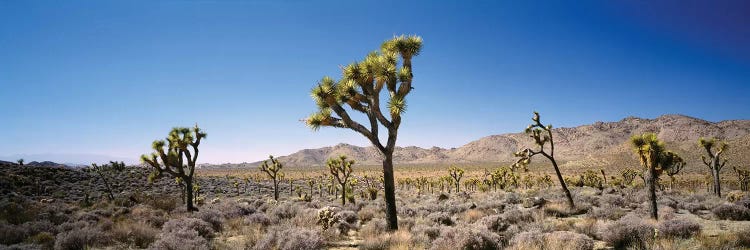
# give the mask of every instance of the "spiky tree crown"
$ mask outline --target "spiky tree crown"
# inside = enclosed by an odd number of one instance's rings
[[[273,179],[275,179],[279,177],[283,177],[283,173],[279,173],[282,169],[283,168],[283,164],[277,160],[274,156],[270,155],[268,160],[263,161],[259,166],[260,170],[266,173]],[[269,163],[270,160],[270,165]]]
[[[192,128],[180,127],[176,127],[172,129],[165,140],[157,140],[152,143],[152,147],[155,152],[149,155],[145,154],[141,156],[141,161],[151,166],[156,170],[153,174],[153,177],[158,177],[165,172],[172,174],[174,176],[193,176],[195,165],[198,155],[198,147],[203,139],[208,135],[197,126]]]
[[[352,160],[347,160],[347,156],[342,155],[338,158],[332,158],[327,161],[327,166],[331,175],[337,179],[340,183],[350,175],[353,172],[352,165],[356,162]]]
[[[352,121],[344,108],[348,106],[351,109],[368,115],[374,122],[376,118],[381,124],[387,127],[393,124],[398,125],[400,117],[406,109],[406,96],[412,89],[411,83],[413,77],[411,63],[412,57],[418,55],[422,46],[422,39],[418,36],[405,36],[401,35],[383,43],[380,50],[368,54],[362,61],[353,63],[343,67],[342,78],[338,81],[326,76],[312,89],[311,94],[318,107],[318,111],[311,115],[305,120],[307,125],[314,129],[326,126],[348,128],[352,128],[368,136],[373,131],[364,131],[359,123]],[[379,96],[383,89],[387,90],[390,98],[387,103],[390,115],[390,121],[380,111]],[[399,56],[401,64],[399,65]]]
[[[451,177],[452,177],[457,180],[461,179],[465,171],[463,169],[453,166],[451,166],[448,170]]]
[[[666,150],[663,142],[659,140],[656,134],[652,133],[645,133],[641,135],[635,135],[630,138],[631,144],[638,155],[642,166],[647,167],[652,167],[658,171],[657,174],[659,174],[663,171],[667,171],[670,176],[678,173],[685,164],[685,161],[677,154],[671,151]]]

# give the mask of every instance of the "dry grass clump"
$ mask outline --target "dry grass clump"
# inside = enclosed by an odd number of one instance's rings
[[[106,246],[110,241],[110,236],[103,232],[101,229],[87,226],[88,227],[78,228],[68,231],[61,232],[57,235],[55,240],[54,249],[71,250],[83,249],[93,247],[97,247]]]
[[[548,233],[542,233],[539,231],[529,231],[520,233],[514,236],[510,243],[511,245],[509,249],[570,249],[591,250],[594,246],[594,241],[587,235],[566,231],[556,231]]]
[[[554,202],[552,203],[548,203],[544,205],[544,210],[545,214],[556,217],[560,218],[564,218],[572,216],[577,215],[583,214],[587,212],[591,209],[591,205],[585,205],[585,203],[581,204],[577,204],[575,208],[570,208],[566,203],[558,202]]]

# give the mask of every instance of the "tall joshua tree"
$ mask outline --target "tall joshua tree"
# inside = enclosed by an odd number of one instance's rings
[[[22,159],[18,159],[17,162],[20,166],[23,166],[24,164],[24,159],[20,158]]]
[[[328,127],[347,128],[355,131],[367,138],[383,157],[384,193],[386,204],[386,214],[389,230],[394,231],[398,229],[393,168],[393,155],[397,138],[398,130],[402,121],[402,115],[406,109],[406,96],[412,91],[412,57],[418,55],[422,46],[422,39],[418,36],[405,36],[401,35],[383,43],[380,50],[368,54],[363,61],[353,63],[343,67],[343,77],[338,82],[329,77],[324,77],[312,91],[312,96],[318,107],[318,111],[310,116],[305,120],[306,124],[312,128]],[[380,95],[382,90],[386,90],[389,98],[387,104],[388,112],[384,114],[381,110]],[[349,112],[358,112],[364,114],[367,118],[364,124],[356,121],[350,116]],[[382,143],[379,136],[380,125],[387,130],[387,141]],[[399,67],[399,56],[401,63]]]
[[[530,148],[527,148],[517,152],[514,155],[521,158],[514,164],[514,167],[521,167],[525,168],[531,161],[532,157],[539,154],[548,159],[552,164],[558,178],[559,183],[565,194],[568,202],[568,205],[572,210],[575,206],[572,196],[561,174],[557,163],[554,157],[554,150],[555,150],[551,124],[543,125],[540,121],[540,116],[538,112],[534,112],[534,115],[532,119],[533,123],[528,126],[525,130],[525,134],[529,134],[539,148],[535,151]],[[549,143],[549,151],[545,151],[545,144]]]
[[[650,206],[650,211],[651,217],[655,220],[659,219],[658,218],[656,191],[656,184],[658,179],[662,172],[667,171],[677,166],[681,168],[684,161],[677,154],[665,150],[664,143],[660,141],[654,133],[646,133],[641,135],[635,135],[631,137],[630,141],[638,156],[641,164],[645,169],[644,179],[646,183]]]
[[[355,162],[352,160],[347,160],[347,156],[342,155],[338,158],[332,158],[327,161],[327,166],[331,175],[332,175],[341,187],[342,192],[341,197],[342,201],[342,205],[345,205],[347,196],[346,189],[347,191],[346,185],[347,185],[352,172],[353,171],[352,166]]]
[[[279,195],[278,186],[279,178],[283,177],[283,173],[280,173],[283,167],[281,163],[271,155],[268,160],[261,163],[259,169],[267,174],[271,178],[273,182],[274,194],[274,200],[278,200]],[[271,164],[267,163],[270,159]]]
[[[713,191],[716,196],[721,197],[721,193],[720,172],[722,168],[723,168],[727,161],[727,159],[721,160],[721,155],[727,150],[728,146],[725,141],[717,142],[716,138],[712,138],[708,139],[704,138],[699,138],[699,145],[703,147],[706,151],[707,156],[701,156],[703,163],[709,168],[711,175],[713,179]]]
[[[165,140],[157,140],[152,143],[152,147],[155,152],[149,155],[143,154],[140,160],[155,169],[150,178],[156,178],[161,177],[163,173],[167,173],[173,177],[182,179],[185,186],[187,209],[189,211],[198,211],[193,202],[194,188],[193,190],[195,166],[199,153],[198,148],[201,142],[207,135],[196,125],[194,128],[178,127],[173,128]]]

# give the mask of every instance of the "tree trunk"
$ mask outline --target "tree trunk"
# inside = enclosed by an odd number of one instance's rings
[[[574,201],[570,192],[559,170],[559,168],[555,160],[551,157],[547,157],[552,163],[559,181],[568,201],[569,208],[573,209],[575,208]]]
[[[184,177],[183,180],[185,184],[185,191],[187,198],[187,209],[189,212],[198,211],[198,209],[194,207],[193,198],[193,188],[192,177]]]
[[[274,191],[274,198],[277,202],[278,200],[279,195],[278,188],[278,182],[275,178],[273,183]]]
[[[718,160],[715,165],[714,163],[713,173],[714,183],[714,192],[720,199],[721,197],[721,191],[719,169]]]
[[[345,205],[346,201],[346,190],[345,183],[341,184],[340,184],[342,189],[342,193],[341,198],[342,196],[342,206]]]
[[[652,165],[650,168],[649,166],[649,173],[647,177],[645,180],[647,183],[648,189],[648,193],[650,209],[650,214],[652,219],[657,220],[658,220],[657,202],[656,191],[656,171]]]
[[[388,228],[390,231],[394,231],[398,230],[398,226],[395,193],[394,174],[392,158],[392,152],[384,153],[383,169],[384,179],[384,196],[386,203],[386,217],[388,224]]]

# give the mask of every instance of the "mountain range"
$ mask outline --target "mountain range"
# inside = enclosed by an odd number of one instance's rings
[[[700,137],[715,137],[727,141],[730,146],[724,157],[729,160],[728,166],[750,166],[750,158],[747,153],[750,152],[750,120],[730,120],[713,122],[682,115],[663,115],[654,119],[647,119],[635,117],[628,117],[616,122],[600,122],[568,128],[554,128],[555,156],[564,168],[612,167],[625,166],[638,167],[638,162],[628,142],[630,136],[647,132],[656,133],[666,144],[668,149],[680,154],[687,162],[687,171],[704,170],[699,156],[706,152],[696,143]],[[436,147],[422,148],[413,146],[397,147],[394,153],[394,164],[399,165],[436,165],[509,164],[515,161],[514,152],[533,145],[532,139],[523,133],[498,134],[484,137],[457,148],[448,149]],[[379,165],[382,159],[374,147],[361,147],[342,143],[334,146],[312,149],[305,149],[289,155],[278,157],[280,161],[291,167],[318,166],[325,164],[326,159],[343,154],[363,165]],[[215,165],[211,167],[256,167],[260,162],[253,163]]]

